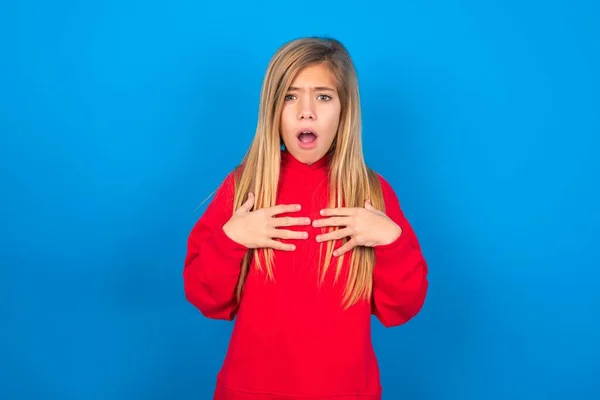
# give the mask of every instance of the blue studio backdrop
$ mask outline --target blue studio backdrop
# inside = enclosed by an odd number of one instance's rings
[[[404,326],[386,330],[374,319],[373,335],[380,362],[385,399],[459,400],[542,399],[600,399],[600,273],[599,240],[600,138],[600,7],[598,1],[444,1],[351,3],[337,0],[311,3],[259,2],[57,1],[2,1],[0,5],[0,175],[1,179],[0,358],[0,399],[209,399],[231,333],[231,323],[207,320],[184,299],[181,275],[187,235],[205,207],[198,207],[243,155],[254,133],[261,82],[270,56],[284,41],[301,36],[331,35],[345,42],[358,67],[364,116],[364,142],[367,162],[393,184],[422,244],[430,266],[430,293],[421,314]]]

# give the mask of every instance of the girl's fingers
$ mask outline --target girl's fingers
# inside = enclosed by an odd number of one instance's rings
[[[357,246],[357,241],[353,238],[337,249],[333,252],[333,255],[337,257],[342,255],[351,250],[352,249]]]
[[[351,218],[347,217],[331,217],[327,218],[314,220],[312,225],[315,227],[338,226],[349,226],[351,223]]]
[[[272,222],[272,227],[286,227],[291,226],[310,225],[310,218],[302,217],[281,217],[279,218],[274,218]]]
[[[284,239],[307,239],[308,237],[308,233],[306,232],[300,231],[296,231],[281,229],[273,229],[272,236],[273,238]]]
[[[342,239],[342,238],[351,236],[352,232],[353,231],[349,228],[345,228],[343,229],[335,230],[335,231],[323,234],[318,235],[316,238],[317,242],[321,242],[325,241]]]
[[[280,214],[287,213],[296,212],[300,210],[301,206],[298,204],[293,204],[289,205],[278,205],[271,207],[266,210],[268,215],[272,217]]]
[[[348,208],[343,207],[339,208],[327,208],[320,210],[320,214],[324,216],[349,216],[353,215],[357,212],[358,208]]]
[[[245,213],[250,211],[254,205],[254,194],[251,192],[248,193],[248,198],[245,203],[242,204],[240,208],[238,208],[238,212],[241,213]]]
[[[293,251],[295,250],[295,246],[296,245],[283,243],[275,240],[270,240],[266,243],[268,244],[264,247],[269,247],[277,250],[286,251]]]

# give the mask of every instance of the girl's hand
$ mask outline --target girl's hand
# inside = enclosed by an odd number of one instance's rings
[[[248,199],[233,215],[230,219],[223,227],[225,234],[234,241],[249,248],[270,248],[287,251],[294,251],[296,247],[292,244],[286,244],[274,239],[304,239],[308,238],[308,233],[282,229],[278,228],[285,227],[296,225],[309,225],[311,221],[307,218],[300,217],[296,218],[290,217],[277,218],[276,215],[284,213],[300,211],[301,205],[278,205],[268,208],[250,211],[253,207],[255,198],[253,193],[249,193]]]
[[[366,246],[371,247],[390,244],[401,235],[402,229],[384,213],[374,208],[368,199],[364,207],[350,208],[323,209],[320,214],[329,217],[313,221],[313,227],[325,227],[332,226],[344,228],[328,233],[316,236],[318,242],[340,239],[350,236],[350,240],[334,252],[334,256],[339,256],[347,252],[357,246]]]

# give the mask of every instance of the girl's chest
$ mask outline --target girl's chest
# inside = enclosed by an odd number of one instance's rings
[[[313,228],[312,223],[314,220],[322,218],[320,211],[328,206],[328,198],[327,181],[308,183],[310,182],[295,181],[293,186],[283,186],[277,196],[276,204],[280,205],[285,204],[301,204],[301,210],[294,213],[283,214],[278,217],[287,217],[310,218],[311,225],[297,225],[285,228],[292,230],[309,232],[309,238],[314,239],[315,236],[323,231],[322,228]]]
[[[311,223],[317,219],[321,219],[320,211],[328,206],[328,193],[326,182],[314,184],[306,184],[302,188],[302,183],[298,181],[297,185],[303,189],[281,190],[277,198],[277,204],[300,204],[302,208],[299,212],[283,214],[277,217],[309,217],[311,225],[296,225],[277,228],[308,233],[308,239],[280,239],[286,243],[293,243],[297,248],[293,251],[275,251],[276,275],[285,280],[291,279],[299,282],[307,278],[310,285],[314,285],[320,266],[323,262],[328,243],[316,242],[316,236],[326,232],[326,228],[315,228]],[[336,246],[340,245],[336,242]]]

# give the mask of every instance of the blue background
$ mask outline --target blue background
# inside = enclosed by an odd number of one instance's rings
[[[351,51],[359,71],[364,114],[364,139],[367,162],[393,184],[422,244],[430,265],[430,294],[421,315],[405,326],[387,330],[374,323],[374,339],[381,364],[385,399],[600,399],[599,188],[600,174],[600,5],[593,1],[445,1],[349,3],[345,1],[290,3],[275,1],[225,3],[186,1],[2,1],[0,12],[0,163],[1,303],[0,399],[209,399],[231,330],[230,323],[206,320],[184,300],[181,272],[188,232],[203,210],[199,205],[243,155],[254,133],[261,81],[270,56],[286,40],[305,35],[332,35],[342,40]]]

